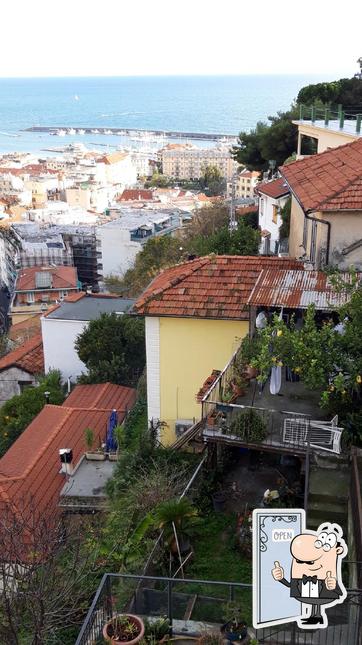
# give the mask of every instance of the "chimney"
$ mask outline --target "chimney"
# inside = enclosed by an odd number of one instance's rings
[[[61,473],[67,475],[71,475],[73,472],[73,465],[72,467],[73,456],[72,449],[68,448],[62,448],[64,449],[59,449],[59,453],[61,465]]]

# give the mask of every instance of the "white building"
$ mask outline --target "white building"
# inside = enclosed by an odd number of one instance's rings
[[[7,286],[11,292],[14,285],[16,277],[16,269],[19,257],[19,252],[21,244],[19,237],[13,229],[4,222],[0,228],[0,286]]]
[[[55,225],[72,225],[85,224],[94,225],[97,220],[97,216],[89,212],[82,208],[76,207],[72,207],[65,202],[57,201],[52,201],[47,203],[45,208],[40,208],[28,210],[27,214],[30,221]]]
[[[163,173],[167,176],[173,177],[177,179],[198,179],[204,174],[206,166],[216,166],[224,178],[229,181],[236,172],[239,164],[232,158],[228,147],[220,146],[214,146],[209,148],[188,148],[184,147],[174,148],[166,148],[161,151],[162,165]]]
[[[51,311],[41,319],[44,356],[45,373],[55,369],[61,371],[62,381],[70,380],[75,383],[80,375],[87,372],[85,365],[79,358],[75,348],[75,342],[77,338],[91,321],[99,318],[101,314],[114,312],[121,315],[127,312],[133,304],[134,300],[128,300],[115,297],[106,297],[81,293],[68,299]]]
[[[281,209],[288,200],[290,193],[287,185],[283,177],[267,182],[260,183],[257,188],[257,192],[259,195],[259,225],[262,239],[260,249],[260,254],[273,254],[278,253],[279,245],[279,230],[282,223],[281,213]]]
[[[112,275],[123,276],[126,271],[133,266],[136,256],[146,241],[157,235],[168,234],[181,226],[180,215],[176,210],[159,211],[140,209],[119,209],[120,217],[105,224],[97,229],[97,247],[99,255],[100,271],[103,278]]]
[[[137,181],[137,173],[131,157],[127,152],[114,152],[106,155],[97,160],[96,165],[98,174],[104,172],[104,178],[103,183],[116,185],[122,188],[129,186],[133,186]],[[101,175],[95,177],[98,181],[101,177]]]

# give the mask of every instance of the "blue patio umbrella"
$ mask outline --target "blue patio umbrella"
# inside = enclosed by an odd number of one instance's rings
[[[106,449],[108,452],[117,450],[117,443],[116,439],[114,435],[114,429],[118,423],[118,417],[117,412],[114,408],[110,415],[108,422],[107,434],[106,439]]]

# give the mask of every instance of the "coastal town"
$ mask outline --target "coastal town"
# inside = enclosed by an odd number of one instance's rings
[[[237,640],[243,645],[361,645],[362,631],[362,121],[362,73],[349,81],[357,97],[355,110],[337,100],[321,105],[317,84],[303,89],[293,109],[259,132],[208,136],[194,132],[180,140],[179,133],[126,130],[134,145],[88,146],[81,141],[86,132],[100,142],[103,135],[122,136],[121,128],[46,128],[59,144],[37,152],[5,152],[0,157],[0,645],[92,645],[125,642],[219,645]],[[297,521],[299,508],[310,532],[329,522],[337,522],[349,551],[343,563],[344,601],[329,611],[327,624],[317,610],[305,616],[302,630],[290,606],[287,618],[267,594],[288,594],[277,556],[265,555],[270,528],[256,524],[255,509],[274,510],[275,531]],[[260,565],[277,572],[256,600],[252,594],[252,568]],[[264,154],[267,129],[274,130],[274,148]],[[278,125],[288,129],[288,136],[275,133]],[[68,135],[78,140],[62,144]]]

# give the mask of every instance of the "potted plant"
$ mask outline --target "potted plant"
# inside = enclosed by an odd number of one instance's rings
[[[235,435],[239,438],[248,443],[258,443],[263,441],[266,437],[268,433],[266,424],[263,418],[254,410],[251,408],[244,412],[239,414],[232,422],[230,428],[231,434]]]
[[[84,431],[86,444],[88,449],[85,454],[87,460],[104,460],[105,456],[103,448],[100,446],[97,450],[93,450],[93,447],[95,439],[93,430],[90,428],[86,428]]]
[[[246,622],[243,619],[241,615],[241,609],[237,602],[229,601],[224,607],[224,612],[226,621],[221,628],[221,632],[228,641],[240,641],[246,644],[248,641],[248,630]]]
[[[212,494],[212,500],[214,511],[217,512],[221,513],[225,511],[226,502],[228,498],[228,493],[225,491],[218,491]]]
[[[215,426],[217,421],[218,415],[216,408],[212,408],[214,409],[208,414],[207,419],[207,425],[210,426]]]
[[[143,621],[139,617],[132,614],[119,614],[114,617],[103,626],[103,636],[106,641],[110,643],[126,643],[129,645],[134,645],[142,639],[144,635],[145,629]]]
[[[154,620],[144,619],[145,632],[144,635],[144,641],[149,645],[153,645],[156,643],[163,643],[167,641],[170,635],[171,627],[169,619],[166,617],[162,617]]]

